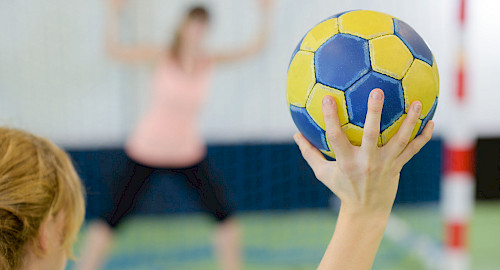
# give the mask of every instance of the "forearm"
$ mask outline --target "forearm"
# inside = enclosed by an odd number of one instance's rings
[[[119,13],[117,9],[111,6],[110,6],[108,10],[108,13],[106,25],[106,47],[108,54],[113,56],[116,52],[120,46],[119,42],[118,33],[118,27]]]
[[[266,10],[262,12],[261,11],[261,15],[259,27],[259,33],[256,39],[257,40],[263,45],[269,38],[271,30],[271,23],[272,15],[270,10]]]
[[[262,50],[268,41],[269,39],[271,28],[271,11],[269,10],[265,10],[260,13],[259,29],[253,41],[249,47],[247,49],[247,53],[248,55],[252,55],[257,53]]]
[[[263,10],[260,15],[260,18],[258,24],[258,28],[256,32],[254,37],[244,46],[234,50],[230,50],[223,53],[217,54],[214,56],[215,62],[231,62],[240,60],[248,58],[253,56],[259,53],[264,48],[266,44],[269,39],[270,33],[271,18],[272,18],[270,10]]]
[[[120,42],[119,31],[120,6],[116,6],[111,0],[108,12],[106,31],[106,51],[109,57],[120,62],[132,64],[153,62],[163,54],[163,50],[161,48],[157,48],[153,46],[139,45],[125,45]]]
[[[323,270],[327,270],[331,269],[338,270],[366,270],[371,269],[374,259],[385,230],[390,212],[384,213],[371,213],[357,212],[341,208],[334,234],[331,241],[319,266],[318,269]]]

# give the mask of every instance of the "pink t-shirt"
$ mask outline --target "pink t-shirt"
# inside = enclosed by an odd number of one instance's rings
[[[187,167],[195,164],[203,159],[206,154],[206,146],[201,136],[198,123],[200,111],[206,100],[214,66],[210,60],[199,61],[192,75],[182,70],[177,63],[170,59],[166,59],[158,68],[154,77],[152,99],[149,109],[141,119],[126,143],[126,152],[133,159],[146,165],[160,167]]]

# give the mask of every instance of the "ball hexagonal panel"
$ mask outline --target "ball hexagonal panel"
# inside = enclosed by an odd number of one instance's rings
[[[294,53],[293,51],[292,56],[289,63],[289,69],[292,62],[295,57],[295,56],[300,50],[301,45],[305,37],[306,36],[302,37],[302,38],[294,50]]]
[[[297,127],[308,141],[314,146],[320,150],[329,151],[329,150],[325,135],[325,131],[313,120],[307,112],[306,108],[294,106],[295,105],[290,105],[290,111],[294,122]]]
[[[301,44],[301,50],[315,52],[325,41],[329,39],[333,36],[338,33],[337,19],[333,18],[322,22],[309,31],[303,40]]]
[[[375,71],[392,77],[399,80],[402,79],[409,68],[413,60],[413,56],[404,43],[397,37],[393,35],[388,35],[369,40],[370,55],[372,67]]]
[[[363,128],[350,123],[345,125],[342,128],[348,138],[351,143],[352,144],[356,146],[360,146],[362,142]]]
[[[362,144],[363,131],[364,129],[363,128],[358,126],[351,123],[345,124],[347,125],[342,126],[342,128],[349,140],[352,145],[359,146]],[[381,146],[381,136],[379,135],[378,141],[378,145]]]
[[[316,77],[317,81],[324,85],[344,91],[357,80],[371,70],[369,55],[368,42],[363,39],[349,35],[343,34],[337,34],[324,43],[315,53],[315,63]]]
[[[422,113],[412,134],[411,139],[421,133],[427,123],[434,115],[438,101],[439,89],[439,76],[436,61],[424,40],[407,24],[389,15],[373,11],[357,10],[337,14],[323,21],[310,30],[301,40],[293,53],[289,66],[287,81],[287,100],[294,123],[307,139],[317,148],[326,155],[335,158],[335,154],[326,135],[322,110],[322,100],[325,95],[332,95],[336,101],[340,124],[352,144],[361,146],[369,94],[375,88],[383,89],[385,98],[378,145],[386,144],[396,133],[406,118],[410,103],[418,98],[423,104]]]
[[[398,19],[394,19],[394,25],[395,29],[394,34],[400,38],[407,46],[414,56],[414,57],[423,61],[429,64],[429,66],[432,66],[433,56],[431,51],[425,42],[415,30],[410,26],[404,22]]]
[[[437,63],[434,57],[433,61],[433,65],[432,66],[433,72],[435,79],[437,92],[437,96],[439,96],[440,85],[439,76],[438,68]]]
[[[345,99],[344,92],[336,89],[325,86],[321,84],[317,83],[314,87],[311,93],[307,102],[306,107],[308,113],[317,124],[323,129],[325,129],[324,119],[322,109],[322,102],[323,98],[327,95],[334,97],[337,105],[337,111],[339,118],[340,124],[343,125],[349,122],[349,121]]]
[[[393,17],[389,15],[382,13],[374,11],[366,10],[359,10],[345,13],[339,17],[339,28],[341,33],[347,33],[353,35],[358,36],[365,39],[370,39],[381,36],[394,33]]]
[[[422,103],[422,109],[420,119],[425,118],[433,105],[434,101],[437,96],[437,88],[436,77],[431,66],[424,62],[418,59],[415,59],[405,77],[403,78],[402,83],[405,95],[405,112],[407,113],[412,102],[418,100]]]
[[[289,67],[287,79],[287,99],[288,103],[297,106],[301,107],[305,107],[306,102],[309,94],[316,82],[314,67],[314,54],[310,52],[299,51],[292,60],[292,61]]]
[[[346,98],[350,122],[363,128],[367,111],[367,102],[371,91],[376,88],[383,89],[385,98],[381,120],[381,131],[386,129],[404,113],[404,95],[402,86],[400,81],[382,74],[372,71],[351,86],[346,92]]]
[[[432,120],[433,117],[435,113],[437,106],[438,102],[438,98],[436,98],[431,108],[431,109],[427,115],[422,121],[422,123],[419,130],[418,131],[417,136],[421,134],[421,133],[425,127],[427,125],[428,121]]]

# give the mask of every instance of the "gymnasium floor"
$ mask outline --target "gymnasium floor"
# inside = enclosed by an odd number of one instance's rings
[[[200,269],[208,270],[217,269],[211,248],[211,232],[214,226],[208,217],[198,214],[184,215],[156,216],[138,216],[129,220],[120,230],[110,258],[103,269],[108,270],[140,270],[173,269],[177,270]],[[245,269],[252,270],[284,270],[315,269],[330,239],[335,223],[335,214],[327,210],[296,210],[290,211],[247,212],[239,215],[244,231]],[[399,269],[411,270],[432,269],[437,266],[442,235],[442,228],[439,216],[439,208],[435,205],[419,206],[399,206],[394,209],[393,215],[375,262],[374,269],[394,270]],[[500,262],[498,255],[500,248],[500,202],[481,202],[477,204],[471,229],[472,270],[500,270]],[[72,269],[70,262],[68,269]]]

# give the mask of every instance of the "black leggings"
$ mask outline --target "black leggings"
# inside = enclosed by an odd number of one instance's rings
[[[174,174],[183,176],[192,188],[197,191],[200,199],[202,208],[213,215],[218,222],[222,222],[231,215],[232,209],[228,203],[225,192],[222,188],[215,180],[215,174],[211,171],[207,160],[205,159],[199,163],[193,166],[184,168],[159,168],[151,167],[141,164],[129,159],[127,166],[127,172],[125,178],[125,185],[117,188],[113,195],[113,210],[111,215],[104,215],[103,217],[110,226],[114,228],[129,214],[135,203],[136,196],[145,185],[150,182],[148,180],[152,174],[157,172]]]

